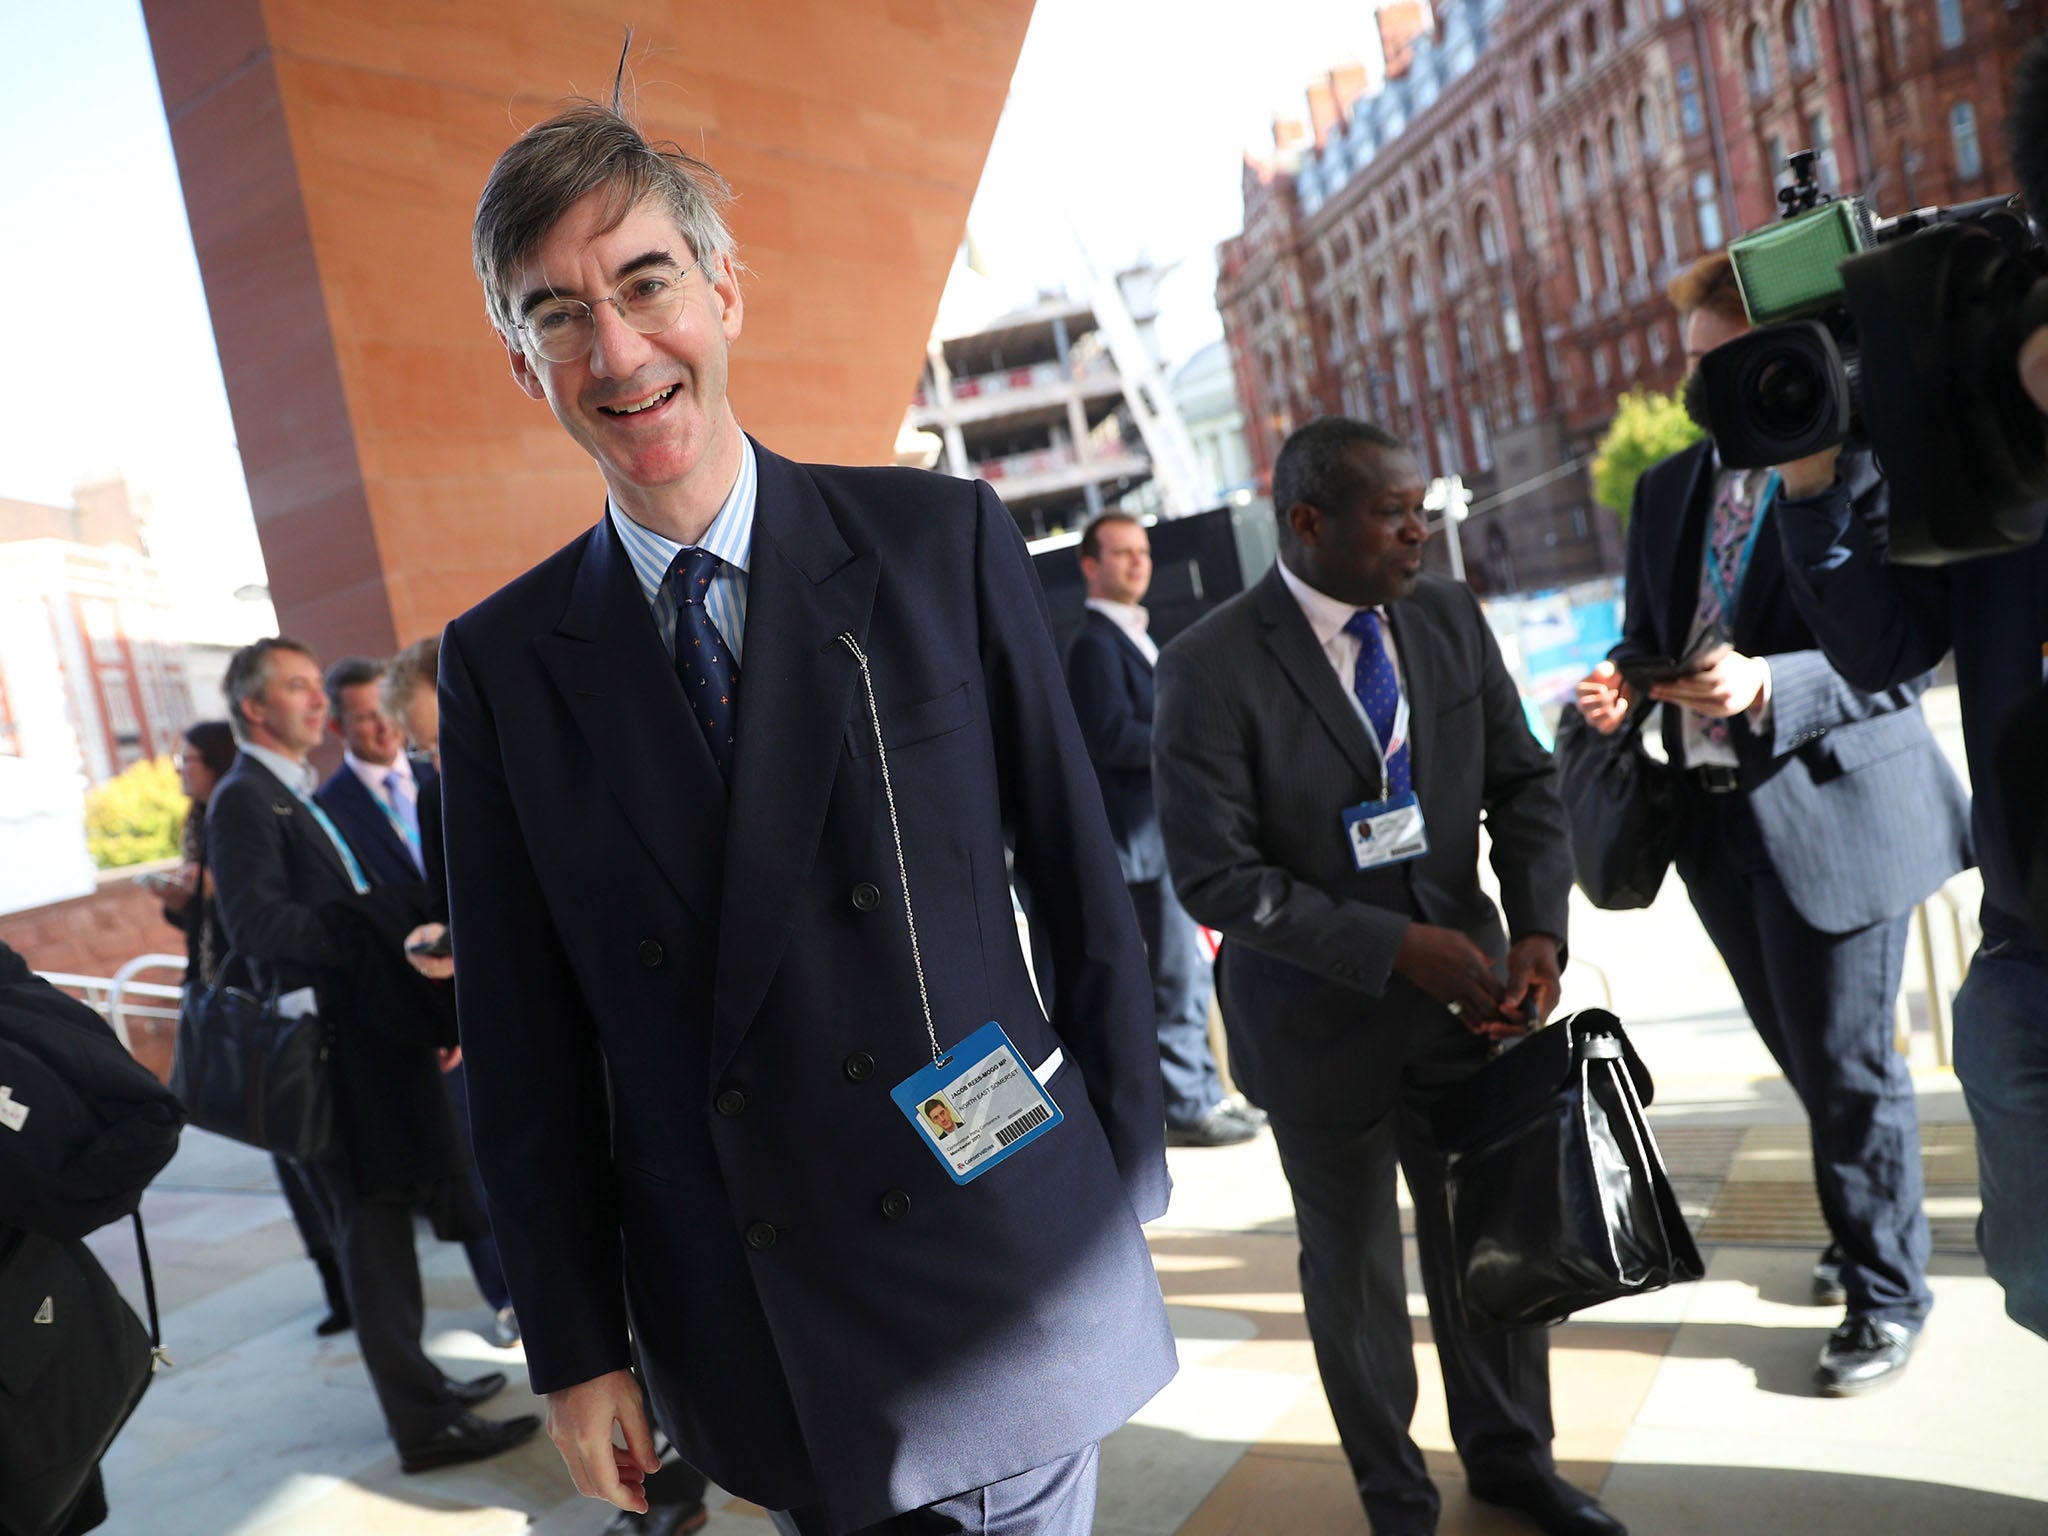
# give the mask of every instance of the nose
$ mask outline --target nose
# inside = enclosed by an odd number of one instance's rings
[[[608,298],[597,302],[592,311],[593,337],[589,361],[593,374],[607,378],[629,378],[644,362],[649,351],[649,338],[625,324],[615,300]]]

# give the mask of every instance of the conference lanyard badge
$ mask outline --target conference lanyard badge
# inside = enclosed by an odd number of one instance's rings
[[[899,816],[874,692],[870,661],[850,631],[838,637],[854,657],[862,677],[905,904],[906,927],[932,1061],[892,1090],[891,1096],[956,1184],[965,1185],[1062,1123],[1063,1116],[998,1022],[990,1021],[949,1052],[942,1051],[932,1015],[907,872]],[[1050,1061],[1041,1070],[1048,1079],[1057,1066]]]
[[[998,1023],[992,1020],[940,1059],[922,1068],[892,1090],[892,1097],[956,1184],[964,1185],[1015,1154],[1060,1124],[1064,1117]]]
[[[1383,800],[1360,803],[1341,812],[1344,830],[1357,870],[1367,871],[1413,860],[1428,852],[1429,844],[1423,813],[1415,793],[1411,789]]]

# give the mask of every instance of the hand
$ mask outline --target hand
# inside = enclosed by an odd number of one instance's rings
[[[2037,408],[2048,414],[2048,326],[2036,330],[2022,345],[2019,355],[2019,367],[2023,385]]]
[[[451,1072],[462,1064],[462,1051],[459,1045],[454,1047],[436,1048],[437,1061],[440,1071],[445,1074]]]
[[[1392,969],[1457,1013],[1467,1030],[1496,1039],[1502,1033],[1520,1033],[1522,1025],[1502,1019],[1498,1010],[1503,988],[1486,954],[1463,932],[1415,922],[1404,933]]]
[[[167,877],[156,889],[165,907],[172,913],[181,913],[198,892],[201,872],[196,864],[188,862],[180,866],[175,873]]]
[[[1558,943],[1552,936],[1540,933],[1527,935],[1513,944],[1508,952],[1506,989],[1500,1001],[1501,1012],[1517,1017],[1526,1029],[1541,1028],[1558,1002],[1561,993]]]
[[[1762,695],[1769,676],[1768,663],[1724,646],[1710,652],[1699,669],[1679,679],[1652,687],[1652,699],[1678,705],[1711,719],[1726,719],[1754,707]]]
[[[452,956],[433,956],[413,953],[413,945],[426,944],[439,939],[447,930],[445,924],[431,923],[417,927],[405,936],[406,959],[418,973],[432,980],[445,981],[452,979],[455,969]]]
[[[564,1461],[579,1495],[607,1500],[617,1508],[645,1514],[648,1508],[643,1486],[645,1477],[659,1469],[661,1459],[656,1455],[638,1384],[630,1371],[618,1370],[548,1395],[546,1430]],[[626,1445],[621,1449],[613,1439],[614,1426],[622,1432]]]
[[[1577,706],[1589,724],[1602,735],[1610,735],[1620,728],[1635,702],[1634,688],[1622,681],[1618,669],[1612,661],[1603,661],[1577,684],[1575,699]]]
[[[1833,486],[1837,476],[1837,463],[1842,446],[1836,445],[1808,457],[1780,466],[1778,470],[1781,480],[1781,494],[1788,499],[1801,499],[1820,494]]]

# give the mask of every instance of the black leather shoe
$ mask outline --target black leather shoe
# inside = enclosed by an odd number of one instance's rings
[[[1264,1128],[1269,1122],[1268,1113],[1249,1102],[1241,1093],[1235,1093],[1222,1100],[1223,1104],[1230,1109],[1241,1119],[1257,1128]]]
[[[444,1378],[450,1396],[467,1408],[472,1408],[488,1400],[504,1389],[507,1384],[507,1378],[503,1372],[494,1371],[469,1381],[459,1381]]]
[[[1549,1536],[1627,1536],[1626,1527],[1605,1510],[1589,1495],[1554,1474],[1532,1474],[1506,1481],[1489,1482],[1474,1478],[1468,1484],[1473,1497],[1520,1511]]]
[[[466,1411],[429,1439],[414,1446],[400,1448],[401,1470],[409,1474],[485,1459],[524,1443],[541,1428],[540,1416],[528,1414],[504,1420],[489,1420]]]
[[[1259,1129],[1235,1113],[1227,1103],[1219,1102],[1200,1119],[1188,1126],[1167,1125],[1166,1138],[1168,1146],[1192,1146],[1211,1147],[1238,1144],[1255,1138]]]
[[[701,1530],[708,1522],[708,1511],[702,1502],[684,1506],[652,1507],[645,1515],[621,1510],[604,1529],[603,1536],[685,1536]]]
[[[1841,1269],[1837,1250],[1831,1246],[1813,1266],[1811,1295],[1812,1305],[1819,1307],[1840,1307],[1846,1305],[1847,1295],[1841,1276]]]
[[[315,1331],[318,1336],[326,1337],[335,1335],[352,1329],[352,1315],[345,1306],[332,1308],[329,1315],[316,1324]]]
[[[1839,1397],[1859,1394],[1895,1378],[1908,1362],[1917,1335],[1902,1324],[1865,1317],[1850,1317],[1833,1332],[1821,1353],[1815,1379],[1823,1396]]]

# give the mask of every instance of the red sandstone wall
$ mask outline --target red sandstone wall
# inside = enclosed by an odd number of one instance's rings
[[[622,40],[621,15],[554,0],[145,0],[144,7],[280,623],[327,654],[380,652],[432,630],[594,521],[603,503],[597,472],[540,405],[516,393],[470,269],[466,235],[476,196],[496,154],[567,92],[604,93]],[[732,226],[752,274],[731,389],[742,423],[771,447],[804,459],[887,463],[1031,12],[1032,0],[749,0],[744,4],[652,0],[633,9],[638,110],[647,126],[710,159],[739,191]]]

